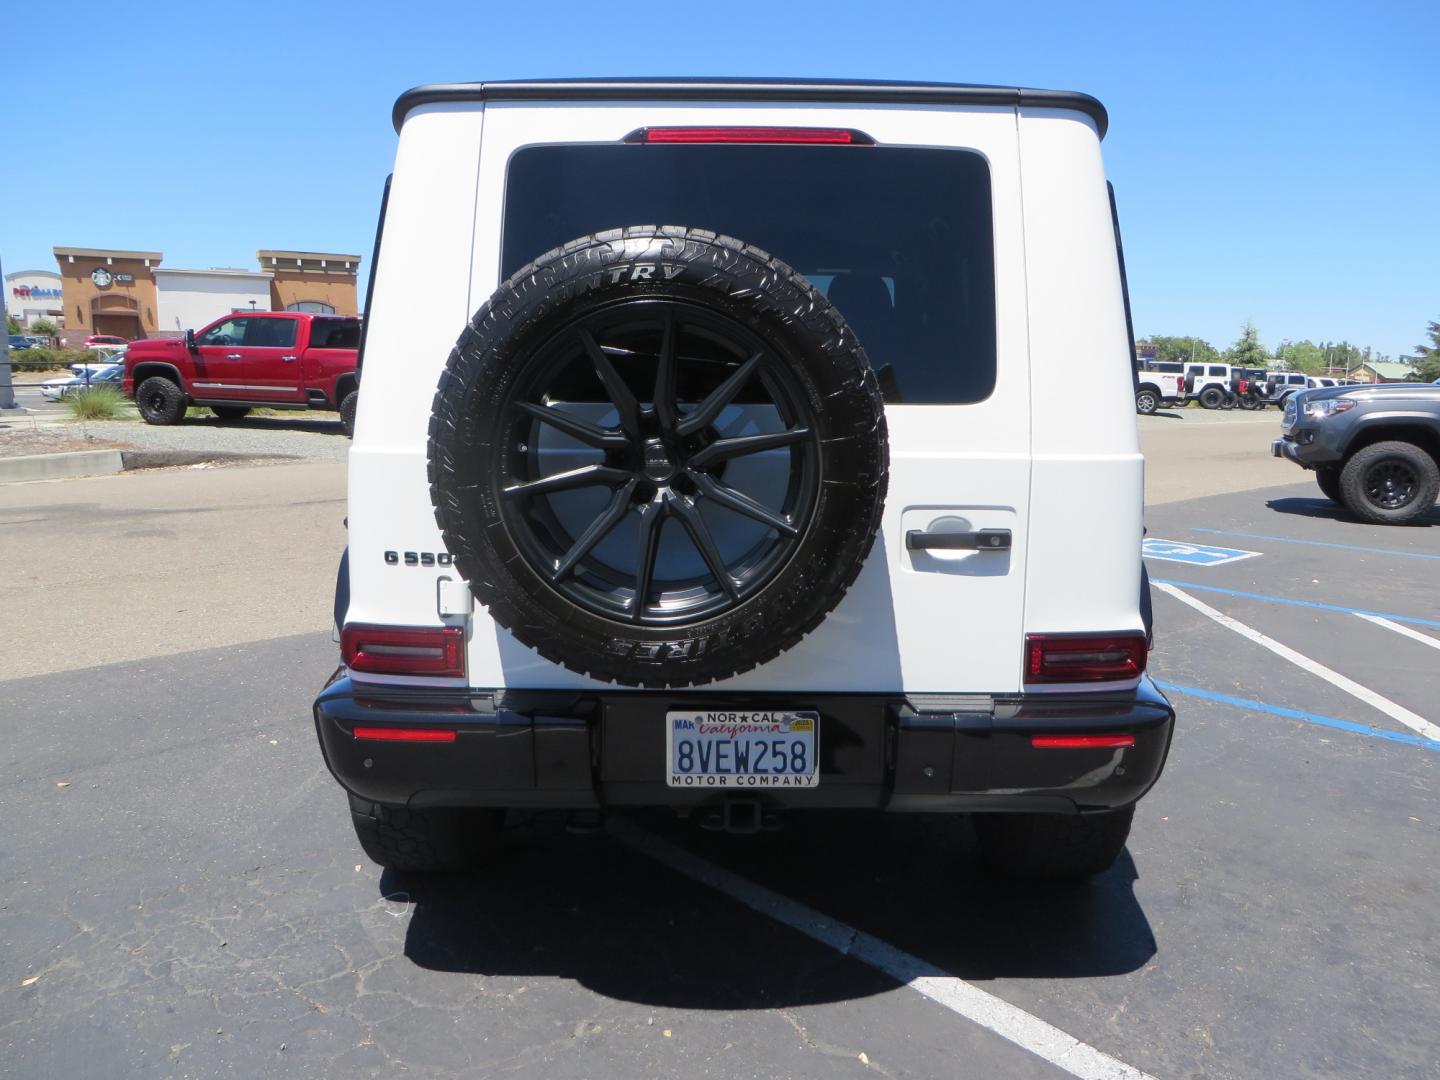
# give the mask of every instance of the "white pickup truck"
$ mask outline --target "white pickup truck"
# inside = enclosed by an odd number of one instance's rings
[[[1183,403],[1186,398],[1184,364],[1179,362],[1152,361],[1143,365],[1137,373],[1136,396],[1136,411],[1143,415],[1150,415],[1163,405]]]

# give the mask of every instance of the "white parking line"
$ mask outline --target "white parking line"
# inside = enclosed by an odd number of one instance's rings
[[[1155,583],[1155,587],[1172,596],[1220,624],[1238,633],[1310,673],[1319,677],[1361,701],[1373,707],[1429,739],[1440,741],[1440,727],[1364,686],[1215,609],[1172,585]]]
[[[1357,617],[1423,643],[1433,648],[1440,649],[1440,641],[1429,636],[1380,616],[1356,612]]]
[[[1082,1080],[1154,1080],[1153,1077],[1073,1037],[1036,1016],[883,941],[737,875],[671,843],[623,818],[610,818],[609,833],[638,852],[687,877],[713,889],[843,955],[849,956],[883,973],[941,1005]]]

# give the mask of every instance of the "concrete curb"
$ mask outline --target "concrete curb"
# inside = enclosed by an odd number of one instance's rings
[[[168,450],[125,450],[120,452],[123,460],[123,466],[126,471],[134,470],[186,466],[205,463],[265,460],[298,460],[294,455],[245,452]]]
[[[207,451],[127,450],[106,449],[100,450],[56,453],[0,458],[0,484],[109,475],[125,471],[195,465],[205,463],[256,460],[278,461],[295,460],[294,455]]]
[[[0,483],[7,483],[106,475],[121,472],[125,467],[121,451],[112,449],[44,454],[0,458]]]

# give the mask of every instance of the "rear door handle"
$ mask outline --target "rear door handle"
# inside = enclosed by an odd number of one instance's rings
[[[1009,551],[1012,546],[1012,533],[1010,529],[989,528],[971,532],[930,532],[922,530],[909,530],[906,534],[906,548],[913,550],[954,550]]]
[[[294,355],[284,355],[279,358],[284,362],[293,362],[298,358]]]
[[[242,359],[242,354],[227,354],[226,357],[227,360],[238,360]]]

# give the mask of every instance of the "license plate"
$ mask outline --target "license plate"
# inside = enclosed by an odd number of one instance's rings
[[[666,712],[668,786],[676,788],[733,789],[755,790],[780,787],[813,787],[818,784],[817,751],[818,713],[809,711],[729,711],[685,710]]]

